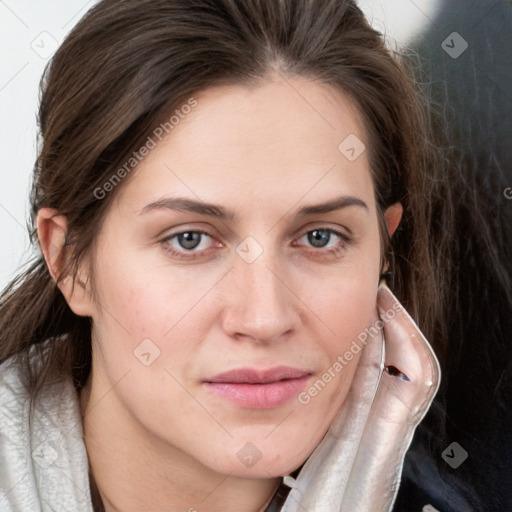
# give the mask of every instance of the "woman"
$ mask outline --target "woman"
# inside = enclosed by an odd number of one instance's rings
[[[438,364],[412,318],[433,343],[443,304],[443,290],[428,232],[432,188],[442,167],[437,167],[422,101],[406,72],[352,1],[153,1],[106,0],[94,7],[68,36],[52,60],[44,80],[39,117],[42,143],[34,174],[32,205],[33,240],[37,236],[42,255],[3,292],[1,307],[2,414],[7,418],[2,449],[5,461],[1,482],[3,510],[158,510],[259,511],[282,510],[390,510],[406,449],[437,388]],[[385,274],[401,303],[380,282]]]

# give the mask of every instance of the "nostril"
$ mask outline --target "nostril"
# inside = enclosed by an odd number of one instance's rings
[[[385,370],[389,375],[394,376],[402,380],[410,382],[411,380],[407,375],[402,372],[396,367],[392,365],[386,365]]]

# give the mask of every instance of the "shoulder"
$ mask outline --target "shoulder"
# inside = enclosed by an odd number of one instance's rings
[[[36,400],[29,419],[30,395],[25,388],[16,361],[12,358],[0,364],[0,461],[0,511],[11,512],[23,510],[38,511],[46,510],[88,512],[92,510],[90,499],[87,456],[84,443],[78,395],[70,378],[45,386]]]

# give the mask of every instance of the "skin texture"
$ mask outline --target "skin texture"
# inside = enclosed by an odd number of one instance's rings
[[[81,397],[85,441],[93,474],[108,511],[263,511],[275,489],[279,477],[296,469],[319,443],[345,398],[357,363],[358,355],[306,405],[295,397],[271,409],[252,409],[236,405],[205,388],[203,380],[225,371],[245,367],[265,369],[284,364],[311,372],[306,390],[348,349],[353,339],[372,322],[380,270],[380,243],[373,187],[365,151],[352,162],[337,147],[350,133],[369,144],[357,111],[343,93],[311,80],[274,78],[250,87],[216,87],[195,95],[198,104],[137,166],[114,200],[97,239],[92,258],[81,266],[80,283],[72,290],[69,278],[59,285],[74,313],[93,317],[93,372]],[[61,252],[66,226],[66,219],[45,207],[38,214],[38,236],[52,275],[56,275],[64,257]],[[234,212],[237,218],[225,220],[202,214],[158,208],[142,214],[143,207],[162,198],[178,196],[217,204]],[[332,212],[296,217],[300,207],[320,204],[344,195],[360,198],[368,207],[353,205]],[[174,256],[165,249],[187,253],[176,234],[200,229],[206,231],[192,259]],[[333,229],[352,238],[348,243],[334,233],[316,248],[306,234],[316,229]],[[236,455],[251,442],[262,458],[249,468]],[[133,353],[145,338],[152,360],[158,346],[159,356],[147,367]],[[391,235],[401,219],[400,203],[385,212]],[[249,263],[236,250],[247,247],[255,260]],[[90,298],[93,285],[99,304]],[[242,242],[251,236],[249,247]]]

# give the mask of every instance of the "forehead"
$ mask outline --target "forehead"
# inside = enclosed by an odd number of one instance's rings
[[[349,96],[340,91],[320,82],[296,78],[276,79],[263,80],[246,87],[236,86],[211,87],[195,96],[198,106],[178,124],[167,138],[166,143],[177,149],[187,134],[200,137],[196,142],[210,149],[222,142],[230,142],[231,146],[222,148],[227,154],[248,157],[246,153],[248,149],[263,155],[276,150],[286,149],[297,155],[323,147],[327,151],[338,151],[338,142],[353,133],[361,139],[367,139],[359,112]],[[300,142],[310,142],[303,147]]]
[[[359,141],[358,152],[367,144],[367,138],[359,112],[350,99],[342,92],[319,82],[304,79],[278,78],[246,86],[224,86],[211,88],[193,96],[198,105],[181,116],[170,132],[162,138],[138,166],[125,192],[134,204],[154,200],[155,196],[176,193],[224,201],[230,199],[233,204],[239,199],[242,205],[248,200],[296,201],[307,192],[309,199],[315,199],[315,193],[324,200],[326,192],[335,188],[347,193],[369,193],[372,187],[366,152],[362,151],[358,159],[349,159],[344,151],[344,141]]]

